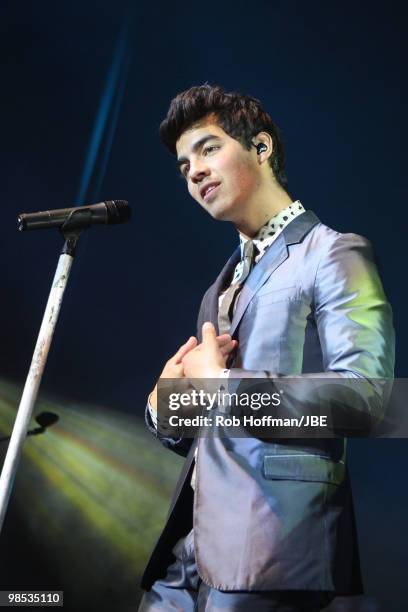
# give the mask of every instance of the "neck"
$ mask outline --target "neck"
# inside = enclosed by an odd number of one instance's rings
[[[261,184],[251,200],[247,202],[246,206],[241,209],[242,213],[239,218],[235,219],[233,222],[237,230],[249,238],[253,238],[259,230],[267,221],[292,203],[292,199],[284,189],[275,181],[269,181],[266,183]]]

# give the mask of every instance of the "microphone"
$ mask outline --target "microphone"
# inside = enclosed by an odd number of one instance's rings
[[[56,423],[59,419],[59,416],[56,414],[51,412],[43,411],[35,417],[36,422],[43,428],[46,429],[46,428],[51,426]]]
[[[39,426],[35,428],[28,431],[26,435],[35,435],[40,434],[45,432],[47,428],[55,424],[59,420],[59,416],[57,414],[50,412],[42,412],[36,416],[35,419]]]
[[[61,228],[65,223],[74,221],[76,228],[85,228],[92,224],[114,224],[125,223],[130,219],[131,213],[131,209],[127,201],[121,200],[112,200],[90,205],[31,213],[23,213],[19,215],[17,219],[19,231],[54,228]]]

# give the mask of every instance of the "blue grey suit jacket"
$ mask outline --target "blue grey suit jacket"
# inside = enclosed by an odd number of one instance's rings
[[[147,415],[147,425],[165,446],[187,457],[171,506],[167,523],[149,562],[141,584],[147,589],[166,570],[174,543],[193,524],[198,573],[207,584],[221,590],[318,590],[357,595],[362,589],[352,499],[346,464],[345,439],[339,438],[314,440],[212,437],[203,437],[195,441],[170,439],[156,432]],[[367,381],[368,390],[349,400],[347,394],[341,397],[346,409],[380,419],[384,401],[384,386],[375,382],[392,379],[394,363],[394,336],[391,310],[384,294],[369,242],[361,236],[336,232],[321,223],[312,211],[306,211],[285,228],[252,271],[242,290],[232,322],[231,333],[239,342],[236,358],[231,367],[231,378],[262,378],[272,386],[279,382],[279,387],[294,376],[300,380],[334,378]],[[211,321],[217,326],[218,295],[228,284],[239,257],[238,249],[226,264],[215,282],[204,295],[198,319],[198,334],[204,321]],[[196,484],[194,500],[189,482],[196,444],[198,447]]]

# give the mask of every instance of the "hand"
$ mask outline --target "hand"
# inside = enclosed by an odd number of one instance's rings
[[[164,368],[161,374],[160,373],[160,378],[180,378],[184,377],[184,368],[182,362],[183,357],[191,350],[197,346],[197,339],[194,337],[190,337],[166,363]]]
[[[159,378],[181,378],[185,376],[184,367],[182,361],[185,356],[186,355],[197,346],[197,339],[194,337],[190,337],[166,363],[164,368]],[[220,352],[226,361],[231,352],[235,349],[238,343],[234,340],[232,340],[230,334],[224,334],[215,338]],[[149,403],[154,410],[157,410],[157,383],[149,398]]]
[[[184,356],[197,345],[197,339],[194,337],[190,337],[166,363],[164,368],[159,378],[182,378],[184,375],[184,368],[182,362]],[[149,398],[149,402],[153,410],[157,411],[157,382]]]
[[[225,369],[228,356],[235,350],[238,344],[236,340],[232,340],[230,336],[226,334],[217,338],[215,329],[212,323],[208,322],[203,324],[202,335],[203,339],[202,343],[191,350],[183,356],[182,361],[184,368],[184,375],[189,378],[202,378],[206,379],[213,378],[220,378],[223,370]],[[225,336],[225,341],[221,347],[219,339]]]

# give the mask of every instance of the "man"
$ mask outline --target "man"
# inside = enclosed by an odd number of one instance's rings
[[[205,85],[178,94],[161,126],[161,138],[177,160],[191,196],[215,219],[232,222],[240,234],[240,245],[204,296],[198,319],[198,338],[191,337],[166,364],[160,378],[218,379],[228,385],[243,379],[262,379],[273,388],[279,388],[295,375],[300,383],[316,380],[361,381],[370,391],[341,395],[341,408],[361,417],[381,418],[384,388],[375,382],[393,376],[394,344],[391,311],[385,297],[368,240],[354,234],[340,234],[323,225],[314,214],[289,196],[284,165],[284,150],[276,126],[255,99]],[[148,426],[165,446],[187,457],[165,527],[146,570],[142,585],[147,590],[139,610],[198,610],[317,611],[327,605],[335,596],[362,593],[351,493],[345,462],[345,441],[341,438],[316,440],[259,438],[249,435],[239,438],[203,437],[196,440],[166,437],[157,422],[157,386],[151,395],[146,416]],[[318,402],[319,390],[311,391],[310,403]]]

